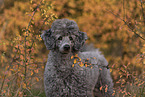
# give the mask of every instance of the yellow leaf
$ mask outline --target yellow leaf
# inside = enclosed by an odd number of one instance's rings
[[[19,92],[19,97],[23,97],[23,92]]]
[[[36,76],[35,78],[38,83],[39,79],[38,76],[37,78]]]
[[[77,59],[74,59],[74,64],[77,63]]]
[[[31,71],[31,77],[33,75],[33,71]]]
[[[78,57],[78,54],[75,54],[75,57]]]
[[[93,58],[96,59],[96,57]]]
[[[28,89],[31,89],[29,86]]]
[[[114,93],[111,95],[114,96],[116,94]]]
[[[77,57],[79,58],[79,61],[81,61],[81,58]]]
[[[31,5],[33,1],[34,0],[30,0]]]
[[[23,88],[26,89],[26,85],[27,84],[23,83]]]
[[[81,61],[79,65],[82,67],[84,66],[84,65]]]
[[[14,72],[16,70],[13,69],[9,69]]]
[[[3,93],[6,93],[6,90],[4,90]]]
[[[110,72],[112,72],[112,69],[110,69]]]

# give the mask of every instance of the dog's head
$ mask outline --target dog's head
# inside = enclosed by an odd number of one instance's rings
[[[87,37],[86,33],[79,31],[79,29],[76,23],[77,22],[71,21],[73,20],[63,19],[56,19],[58,20],[54,21],[50,29],[49,30],[41,31],[43,32],[41,36],[44,41],[45,44],[48,50],[57,50],[61,53],[65,53],[64,54],[71,52],[75,52],[79,51],[84,44],[87,38]]]

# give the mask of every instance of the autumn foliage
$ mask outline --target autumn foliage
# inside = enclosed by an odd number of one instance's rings
[[[1,0],[0,3],[0,89],[0,96],[4,96],[8,97],[17,96],[23,97],[24,96],[32,96],[44,97],[43,82],[43,73],[46,61],[47,61],[47,53],[50,51],[47,51],[40,37],[42,30],[50,28],[52,22],[57,18],[66,18],[71,19],[76,21],[81,31],[86,32],[89,38],[86,42],[90,44],[92,43],[95,47],[100,49],[108,60],[114,82],[114,95],[117,97],[141,97],[145,96],[145,65],[145,12],[145,0],[114,0],[110,1],[106,0]]]

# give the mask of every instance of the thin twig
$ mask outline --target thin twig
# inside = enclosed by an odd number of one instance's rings
[[[31,20],[32,21],[35,14],[37,10],[40,6],[43,0],[41,0],[39,6],[38,4],[34,11],[32,16],[29,22],[28,27],[26,30],[26,32],[27,32],[31,24]]]
[[[19,49],[19,45],[18,48],[12,60],[9,65],[9,66],[6,71],[9,71],[10,67],[11,67],[14,60]],[[0,94],[1,92],[2,91],[5,80],[7,74],[5,72],[4,76],[1,87]]]
[[[23,80],[26,80],[27,68],[27,64],[26,66],[27,60],[27,55],[26,51],[27,47],[26,43],[27,39],[26,38],[29,36],[26,35],[25,38],[25,46],[24,45],[25,49],[25,65],[24,63],[25,67],[25,71],[24,76],[25,74],[25,79]],[[42,0],[41,0],[39,5],[38,5],[34,11],[32,16],[29,22],[28,27],[26,30],[26,33],[27,34],[28,31],[31,24],[31,20],[32,21],[35,14],[37,10],[40,6],[42,2]],[[28,34],[28,35],[29,35],[30,34]]]
[[[123,0],[123,4],[124,16],[124,20],[126,20],[126,15],[125,4],[125,0]]]
[[[30,93],[32,97],[34,97],[34,96],[31,91],[27,88],[25,89]]]

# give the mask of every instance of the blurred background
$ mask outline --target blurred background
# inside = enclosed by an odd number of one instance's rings
[[[45,97],[43,86],[43,75],[44,69],[47,59],[47,54],[49,53],[40,37],[42,31],[50,28],[53,21],[58,18],[58,19],[67,18],[76,21],[79,27],[80,31],[86,32],[88,36],[87,44],[93,44],[97,48],[99,48],[105,56],[109,63],[110,69],[114,83],[114,95],[117,97],[145,97],[145,45],[145,6],[145,0],[52,0],[0,0],[0,89],[0,96],[13,97],[11,96],[19,97],[30,96]]]

